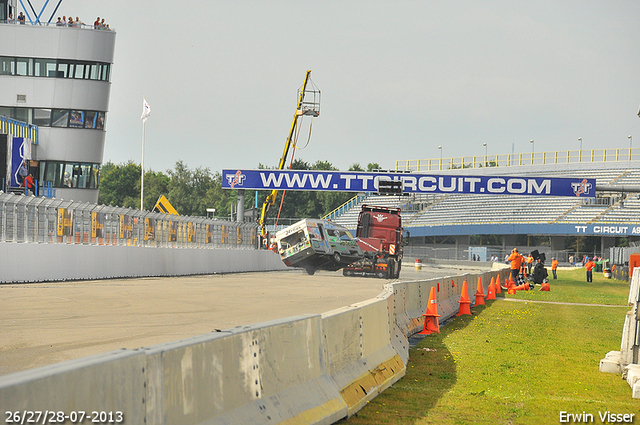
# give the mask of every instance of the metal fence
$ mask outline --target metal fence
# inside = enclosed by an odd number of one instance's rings
[[[542,152],[520,153],[474,156],[426,159],[396,160],[396,170],[421,172],[428,171],[437,171],[455,169],[497,167],[505,167],[529,165],[563,164],[578,163],[633,161],[640,161],[640,148],[622,148],[618,149],[604,149]]]
[[[0,192],[0,242],[35,243],[61,243],[70,244],[189,248],[258,249],[258,225],[251,223],[243,223],[198,217],[169,215],[126,208],[68,201],[62,199],[28,196]]]
[[[484,247],[469,246],[463,245],[457,247],[449,245],[445,246],[408,245],[403,248],[403,253],[405,258],[433,259],[438,260],[460,260],[467,261],[471,260],[474,252],[479,261],[490,261],[491,256],[497,256],[497,262],[506,263],[505,258],[511,252],[511,247],[505,248],[497,246],[491,247],[487,247],[485,252],[478,251]],[[546,264],[550,265],[551,259],[555,258],[564,266],[576,263],[580,263],[585,254],[590,257],[597,256],[601,256],[600,251],[590,252],[580,252],[577,257],[575,251],[569,250],[552,250],[547,246],[537,246],[533,247],[519,247],[520,253],[526,256],[530,252],[537,250],[541,253],[544,253],[546,258]],[[607,255],[607,251],[601,255]]]

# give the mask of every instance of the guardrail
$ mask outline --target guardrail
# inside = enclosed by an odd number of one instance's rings
[[[530,165],[563,164],[576,163],[631,161],[640,161],[640,148],[624,148],[622,149],[605,149],[566,151],[539,152],[490,155],[457,157],[429,159],[401,160],[396,160],[396,171],[435,171],[470,168],[503,167]]]
[[[244,223],[211,219],[200,217],[170,215],[133,209],[70,201],[62,199],[37,197],[0,192],[0,242],[99,245],[187,248],[227,248],[258,249],[258,226],[253,223]]]
[[[357,195],[347,201],[332,211],[322,217],[322,219],[326,219],[333,220],[338,216],[351,209],[352,208],[369,195],[367,194],[365,195]]]
[[[35,411],[66,415],[77,414],[117,415],[127,424],[254,424],[287,423],[328,424],[354,414],[369,401],[405,375],[409,352],[408,338],[422,329],[431,288],[437,288],[437,308],[442,322],[458,312],[462,281],[467,280],[472,288],[480,275],[485,293],[492,277],[499,275],[504,279],[508,272],[504,270],[418,281],[385,284],[382,293],[373,299],[318,315],[305,315],[231,329],[137,350],[120,350],[43,367],[0,377],[0,412],[10,412],[13,422],[21,422],[22,417]]]

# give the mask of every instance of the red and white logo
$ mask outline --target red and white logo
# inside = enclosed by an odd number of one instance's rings
[[[373,219],[374,218],[380,223],[389,218],[389,217],[382,214],[378,214],[376,215],[372,215]]]

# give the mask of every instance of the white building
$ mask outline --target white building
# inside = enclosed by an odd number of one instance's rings
[[[99,171],[103,158],[104,146],[116,33],[112,30],[94,28],[93,20],[84,25],[70,27],[56,25],[55,18],[50,22],[36,23],[34,13],[28,14],[24,24],[10,21],[9,14],[15,19],[19,13],[18,0],[0,0],[0,115],[38,126],[39,136],[37,144],[32,145],[31,171],[40,184],[52,185],[56,192],[56,197],[94,203],[98,200]]]

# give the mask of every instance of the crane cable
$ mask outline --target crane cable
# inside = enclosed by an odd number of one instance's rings
[[[292,152],[291,160],[289,166],[289,170],[291,169],[295,154],[295,150],[297,147],[297,143],[301,127],[301,124],[296,130],[294,137],[293,146],[294,148]],[[283,205],[284,197],[286,193],[286,189],[282,191],[281,201],[276,219],[275,223],[274,228],[277,229],[277,227],[279,219]],[[302,122],[302,117],[301,115],[300,119]],[[310,141],[307,141],[307,146],[309,142]],[[310,139],[310,135],[309,133],[309,137]]]
[[[296,146],[296,148],[302,150],[306,148],[310,142],[311,134],[312,131],[313,117],[311,119],[309,131],[308,138],[307,142],[304,147],[301,148]]]

